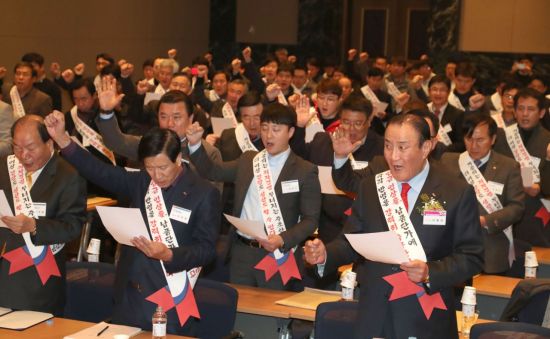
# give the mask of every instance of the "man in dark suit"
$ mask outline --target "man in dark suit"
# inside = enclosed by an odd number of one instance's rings
[[[115,282],[115,305],[112,319],[114,323],[129,325],[151,330],[151,317],[159,301],[154,297],[168,286],[173,288],[169,276],[176,280],[178,288],[184,288],[187,280],[192,285],[193,277],[187,273],[193,269],[207,264],[215,257],[215,244],[220,222],[219,194],[213,186],[190,170],[182,161],[180,138],[173,131],[155,128],[144,135],[139,144],[139,159],[146,169],[138,172],[129,172],[101,161],[75,144],[65,133],[63,115],[57,111],[46,118],[49,133],[58,145],[64,158],[74,165],[85,178],[114,193],[128,197],[134,207],[139,208],[142,216],[148,226],[148,232],[153,240],[149,240],[142,236],[132,238],[132,246],[122,246]],[[176,312],[177,306],[166,309],[168,318],[167,331],[173,334],[195,335],[196,321],[178,317],[180,312],[193,314],[191,303]],[[179,305],[178,297],[172,294],[178,291],[169,291],[168,300],[173,299],[173,304]],[[176,278],[183,273],[189,280]]]
[[[85,219],[86,199],[85,182],[72,167],[55,153],[53,142],[49,137],[42,118],[34,115],[27,115],[17,121],[12,129],[13,133],[14,155],[0,159],[0,187],[6,195],[11,208],[16,216],[2,216],[1,220],[8,228],[0,227],[0,246],[3,258],[0,262],[0,306],[9,308],[50,312],[57,315],[62,315],[65,298],[65,250],[56,244],[64,244],[78,237]],[[39,254],[44,253],[44,260],[36,259],[23,267],[17,268],[16,261],[24,256],[35,257],[29,248],[39,249]],[[24,200],[26,195],[23,191],[29,192],[33,205],[26,211],[18,202]],[[41,273],[41,268],[50,264],[50,275]],[[10,183],[10,174],[22,179]],[[14,197],[14,188],[21,193]],[[55,259],[51,261],[51,253]],[[26,246],[28,252],[23,251]]]
[[[13,115],[12,107],[4,102],[0,101],[0,157],[8,155],[12,153],[12,147],[11,128],[14,122]]]
[[[14,83],[22,103],[26,115],[27,114],[35,114],[44,117],[52,111],[52,100],[48,95],[39,90],[34,87],[34,83],[36,82],[37,74],[30,63],[24,62],[18,62],[14,68]],[[13,106],[11,96],[8,94],[4,96],[4,100]]]
[[[388,104],[384,112],[378,112],[375,106],[374,115],[370,128],[381,136],[384,136],[385,126],[394,114],[391,103],[393,98],[385,91],[381,89],[384,82],[384,73],[381,69],[374,67],[369,70],[366,79],[367,85],[361,87],[361,91],[369,101],[374,101],[373,98],[369,98],[370,92],[367,90],[371,89],[376,98],[379,102]]]
[[[514,258],[512,230],[511,225],[519,221],[523,215],[525,194],[522,187],[520,167],[516,161],[491,150],[496,139],[497,125],[491,117],[484,115],[472,115],[464,121],[463,128],[464,140],[467,150],[464,154],[452,153],[444,153],[441,162],[446,165],[450,173],[456,178],[466,179],[475,188],[477,197],[485,251],[484,264],[484,272],[494,274],[504,273],[510,269],[511,262]],[[474,180],[476,174],[467,157],[471,159],[472,163],[477,167],[484,180]],[[500,209],[489,203],[495,196],[500,202]],[[488,187],[493,194],[485,192]]]
[[[30,63],[38,75],[34,83],[34,87],[46,94],[51,98],[52,102],[52,108],[56,110],[62,110],[61,92],[60,88],[51,80],[46,77],[46,73],[44,67],[44,57],[37,53],[26,53],[21,59],[21,61]]]
[[[266,240],[252,238],[248,235],[238,232],[231,232],[230,282],[276,289],[293,289],[300,288],[295,280],[283,281],[279,273],[267,281],[263,272],[254,268],[263,258],[277,251],[300,258],[302,254],[301,244],[313,233],[317,225],[320,211],[320,189],[316,167],[296,155],[290,150],[289,141],[293,134],[296,122],[296,113],[289,107],[275,103],[266,106],[261,115],[261,137],[265,148],[262,152],[248,151],[242,154],[238,159],[228,162],[213,162],[205,153],[199,142],[203,131],[197,123],[187,130],[191,159],[200,172],[205,174],[209,179],[235,183],[233,215],[246,220],[263,221],[268,230],[269,222],[266,217],[266,212],[272,213],[274,206],[262,207],[262,196],[274,193],[285,229],[278,228],[277,232],[270,232]],[[267,158],[271,181],[276,183],[272,189],[260,190],[257,183],[259,176],[252,165],[262,157]],[[303,272],[301,260],[297,260],[299,270]],[[295,254],[291,252],[295,248]]]
[[[375,176],[366,177],[361,183],[358,197],[353,206],[351,215],[340,237],[325,246],[320,240],[307,241],[305,248],[305,259],[311,264],[317,264],[320,274],[336,270],[338,266],[355,260],[359,257],[343,235],[351,233],[368,233],[388,231],[389,227],[406,239],[402,244],[409,254],[409,261],[396,265],[387,264],[361,259],[358,266],[358,278],[361,288],[359,299],[359,312],[355,338],[383,337],[388,338],[457,338],[457,331],[453,286],[463,282],[481,271],[483,262],[483,247],[475,196],[472,187],[460,181],[449,179],[448,174],[435,163],[429,163],[427,159],[431,149],[429,125],[422,118],[407,114],[393,118],[386,129],[384,154],[390,170]],[[388,296],[401,285],[393,286],[382,278],[399,273],[403,283],[413,286],[421,292],[390,301]],[[429,316],[423,312],[419,304],[422,291],[432,298],[440,298],[445,307],[439,306]],[[380,191],[393,192],[397,190],[396,207],[382,209],[381,205],[385,198],[378,196]],[[445,213],[443,220],[432,220],[428,211]],[[399,211],[407,227],[396,221],[393,211]]]
[[[532,182],[523,182],[525,194],[525,212],[521,220],[515,225],[514,232],[517,238],[524,240],[535,246],[550,247],[550,229],[548,225],[550,214],[540,199],[550,196],[550,132],[543,128],[540,121],[546,113],[546,109],[544,105],[544,98],[538,91],[528,88],[519,91],[514,98],[514,104],[515,116],[517,123],[497,132],[497,140],[494,147],[495,151],[515,159],[525,168],[535,168],[532,172]],[[514,140],[518,150],[524,147],[529,158],[516,158],[508,140],[509,138]]]
[[[439,130],[437,131],[440,136],[440,141],[443,142],[450,152],[464,152],[464,143],[462,135],[462,122],[464,118],[464,112],[448,102],[448,99],[451,86],[450,80],[446,77],[442,75],[436,75],[430,80],[428,88],[429,96],[431,101],[428,105],[429,110],[438,117],[440,124]]]

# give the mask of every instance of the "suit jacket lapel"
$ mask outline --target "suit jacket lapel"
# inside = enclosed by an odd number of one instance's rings
[[[54,181],[52,178],[56,176],[55,175],[57,170],[58,155],[54,154],[42,171],[38,177],[36,181],[32,186],[30,193],[33,200],[33,202],[44,202],[45,198],[50,190],[51,185],[53,185]]]
[[[423,215],[419,212],[424,209],[424,203],[421,198],[423,194],[428,195],[430,198],[435,191],[436,193],[439,185],[440,185],[440,181],[434,174],[437,170],[433,164],[430,164],[430,167],[428,175],[419,195],[415,203],[415,205],[410,215],[410,219],[418,233],[419,229],[419,226],[423,225]],[[435,199],[440,199],[436,194]]]
[[[484,178],[488,181],[494,181],[496,175],[496,171],[498,167],[499,166],[498,161],[494,156],[494,152],[492,152],[487,162],[485,170],[483,173]]]
[[[281,199],[282,197],[282,193],[281,182],[291,177],[291,176],[294,171],[294,165],[296,161],[296,155],[291,151],[279,175],[275,186],[275,192],[280,206],[282,202]]]

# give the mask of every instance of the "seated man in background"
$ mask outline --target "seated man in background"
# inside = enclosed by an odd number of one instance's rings
[[[8,95],[4,96],[4,100],[8,103],[12,105],[14,112],[14,118],[19,118],[26,114],[35,114],[44,117],[52,111],[52,99],[46,94],[35,88],[34,84],[36,81],[37,75],[36,71],[30,63],[24,62],[18,62],[14,68],[14,85],[11,89]]]

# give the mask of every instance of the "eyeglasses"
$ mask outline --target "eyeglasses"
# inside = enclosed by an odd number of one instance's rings
[[[356,129],[360,129],[365,125],[366,121],[357,121],[341,120],[340,123],[341,125],[349,127],[352,127]]]

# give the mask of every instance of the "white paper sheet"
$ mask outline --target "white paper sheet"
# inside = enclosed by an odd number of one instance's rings
[[[13,213],[9,204],[7,200],[7,198],[4,191],[0,189],[0,217],[3,216],[13,216]],[[7,229],[7,225],[0,220],[0,227],[6,227]]]
[[[98,323],[73,334],[64,337],[64,339],[81,339],[104,338],[112,338],[118,334],[124,334],[130,337],[134,336],[141,332],[141,328],[119,325],[114,324],[110,324],[103,322]],[[99,336],[97,335],[108,326],[108,328]]]
[[[345,195],[345,193],[337,188],[333,181],[331,173],[332,171],[332,167],[326,166],[318,166],[318,174],[319,180],[321,187],[321,193],[326,194]]]
[[[160,100],[160,99],[162,96],[162,94],[158,93],[151,92],[147,92],[144,99],[144,105],[146,105],[151,101],[156,100]]]
[[[354,234],[345,234],[346,237],[355,251],[367,259],[372,261],[390,264],[400,264],[409,261],[405,251],[396,233],[392,231],[387,231],[385,232]]]
[[[147,239],[150,239],[147,227],[139,209],[135,208],[109,207],[105,206],[98,206],[97,209],[103,223],[108,231],[115,239],[119,243],[132,246],[131,239],[135,237],[143,236]]]
[[[320,132],[324,132],[324,129],[322,124],[320,123],[314,123],[306,127],[305,132],[305,142],[307,143],[311,142],[316,134]]]
[[[4,328],[16,330],[22,330],[30,327],[49,319],[53,318],[53,315],[49,313],[38,312],[32,311],[15,311],[10,313],[0,316],[0,328]]]
[[[232,224],[240,231],[245,234],[256,239],[267,239],[267,235],[264,229],[263,222],[256,221],[250,220],[246,220],[231,216],[227,214],[224,214],[227,220]]]
[[[388,105],[388,103],[384,102],[374,102],[373,105],[373,109],[374,113],[378,113],[385,112],[386,109]]]
[[[530,187],[534,184],[534,180],[533,171],[532,167],[521,167],[521,172],[522,182],[524,187]]]
[[[233,121],[233,120],[229,118],[211,117],[211,122],[214,134],[220,137],[222,133],[225,129],[229,129],[234,128]]]
[[[7,308],[0,307],[0,316],[1,316],[8,313],[12,311],[11,309]]]

